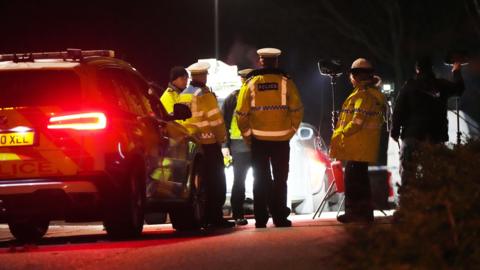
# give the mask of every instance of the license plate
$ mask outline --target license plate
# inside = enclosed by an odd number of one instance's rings
[[[22,146],[26,146],[33,145],[34,143],[34,132],[19,132],[15,133],[0,133],[0,147]]]

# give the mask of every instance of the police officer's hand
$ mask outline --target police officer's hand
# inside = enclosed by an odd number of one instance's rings
[[[229,148],[222,148],[221,150],[224,157],[229,157],[231,155],[230,152]]]

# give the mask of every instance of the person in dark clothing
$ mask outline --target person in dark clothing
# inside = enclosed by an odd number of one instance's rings
[[[233,160],[234,179],[231,194],[231,199],[232,215],[237,225],[247,225],[248,221],[244,217],[244,210],[243,206],[245,199],[245,181],[248,170],[251,166],[251,154],[250,149],[244,142],[236,120],[234,116],[234,113],[237,103],[238,96],[240,89],[234,91],[227,97],[222,106],[222,113],[223,113],[227,130],[227,141],[222,146],[222,152],[225,157],[231,156]],[[253,69],[245,69],[239,71],[238,74],[241,78],[243,84],[246,77]]]
[[[417,148],[419,143],[424,143],[441,144],[448,141],[448,134],[447,105],[448,99],[453,96],[458,96],[462,94],[465,88],[461,72],[461,63],[455,62],[452,69],[454,83],[444,79],[437,79],[434,74],[432,68],[432,62],[429,57],[425,57],[418,60],[416,66],[416,77],[408,80],[399,93],[396,100],[392,118],[392,123],[391,136],[397,143],[400,137],[402,141],[400,159],[400,171],[402,179],[402,184],[405,184],[405,171],[407,164],[411,159],[412,152]]]

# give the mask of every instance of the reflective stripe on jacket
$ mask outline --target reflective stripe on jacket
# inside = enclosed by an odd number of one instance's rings
[[[239,94],[236,110],[236,114],[238,126],[247,142],[252,134],[256,139],[271,141],[283,141],[288,140],[294,135],[302,120],[303,116],[303,106],[297,89],[293,81],[286,75],[277,69],[264,69],[251,72],[252,76],[243,85]]]
[[[223,143],[226,139],[226,132],[225,125],[222,114],[218,106],[216,98],[210,90],[206,87],[198,87],[190,85],[180,95],[179,102],[188,105],[192,112],[192,117],[186,120],[182,123],[187,129],[199,139],[202,144]]]
[[[344,101],[339,117],[337,125],[331,140],[330,156],[339,160],[344,160],[368,162],[376,162],[378,157],[380,137],[386,103],[385,96],[376,88],[370,87],[365,90],[359,88],[355,88],[350,96]]]

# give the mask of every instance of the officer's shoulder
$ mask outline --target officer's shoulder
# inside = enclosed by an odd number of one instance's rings
[[[190,85],[182,91],[182,94],[194,94],[197,89],[197,87],[194,87]]]
[[[276,68],[263,68],[265,69],[260,69],[254,70],[247,75],[247,81],[257,76],[268,75],[278,75],[288,78],[286,79],[290,79],[290,76],[284,71],[280,69]]]

